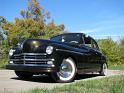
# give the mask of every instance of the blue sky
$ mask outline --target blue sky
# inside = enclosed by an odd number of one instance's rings
[[[116,40],[120,38],[122,36],[124,36],[124,0],[39,0],[41,5],[47,10],[50,11],[51,15],[55,20],[56,24],[59,24],[64,23],[66,28],[66,30],[68,30],[72,32],[83,32],[96,38],[104,38],[108,36],[112,36],[113,39]],[[20,14],[20,10],[25,9],[27,9],[27,1],[29,0],[0,0],[0,16],[4,16],[6,18],[11,22],[13,22],[15,17],[21,17]]]

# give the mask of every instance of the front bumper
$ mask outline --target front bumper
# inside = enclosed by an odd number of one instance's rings
[[[18,71],[22,71],[35,72],[57,72],[58,71],[57,68],[56,69],[53,65],[47,64],[43,65],[31,64],[9,64],[5,66],[7,67],[5,68],[12,70]]]

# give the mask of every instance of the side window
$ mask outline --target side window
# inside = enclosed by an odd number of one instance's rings
[[[96,42],[94,42],[96,41],[92,39],[92,48],[99,50],[99,48]]]
[[[99,48],[96,42],[95,43],[95,39],[94,41],[91,37],[84,37],[85,46],[87,46],[91,48],[93,48],[98,50]]]
[[[85,46],[92,47],[91,38],[87,37],[84,37],[84,40],[85,44],[84,42]]]

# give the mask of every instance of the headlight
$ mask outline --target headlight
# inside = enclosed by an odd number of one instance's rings
[[[46,49],[46,53],[48,54],[52,54],[53,50],[53,46],[48,46]]]
[[[15,51],[16,50],[10,49],[9,54],[9,56],[12,56]]]

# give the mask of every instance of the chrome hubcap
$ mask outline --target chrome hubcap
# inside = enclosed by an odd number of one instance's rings
[[[58,75],[60,79],[64,80],[68,80],[71,79],[74,74],[74,70],[75,71],[73,66],[69,61],[73,62],[71,60],[67,59],[63,60],[63,61],[60,67],[60,71],[56,73],[58,74],[56,75]]]

